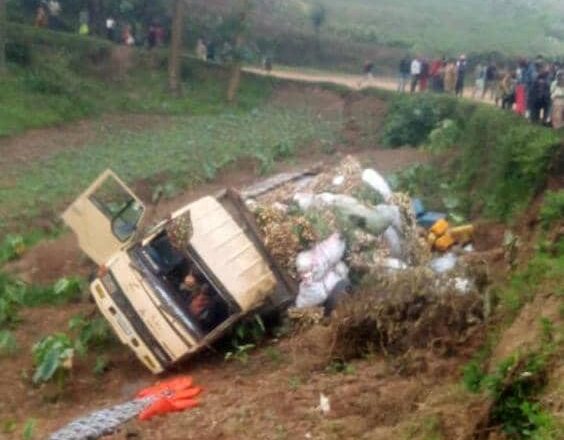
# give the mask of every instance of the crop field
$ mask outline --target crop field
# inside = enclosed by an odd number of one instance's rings
[[[339,121],[328,121],[320,119],[306,110],[292,111],[267,106],[248,112],[238,112],[215,115],[183,117],[173,118],[169,126],[141,133],[124,130],[101,136],[98,142],[76,149],[69,145],[69,151],[60,152],[40,162],[19,166],[9,170],[2,177],[9,182],[0,189],[2,226],[32,219],[47,207],[55,209],[84,187],[106,168],[117,170],[126,181],[133,182],[154,177],[158,174],[178,191],[196,183],[211,180],[225,167],[237,161],[250,161],[256,164],[260,173],[267,173],[278,159],[292,156],[300,146],[311,142],[315,139],[330,143],[334,141]]]

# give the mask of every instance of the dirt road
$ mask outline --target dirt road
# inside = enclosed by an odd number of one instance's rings
[[[263,76],[269,76],[282,79],[298,81],[309,83],[329,83],[347,87],[353,90],[362,90],[372,88],[377,88],[392,91],[397,91],[397,82],[395,78],[385,77],[374,77],[369,79],[361,75],[327,72],[308,71],[290,68],[274,69],[269,73],[259,68],[248,67],[244,69],[246,72]],[[486,103],[493,104],[493,100],[485,99],[472,98],[472,87],[465,87],[463,97]]]

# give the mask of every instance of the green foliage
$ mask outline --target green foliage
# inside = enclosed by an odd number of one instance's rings
[[[0,328],[14,325],[19,321],[18,312],[21,307],[27,306],[31,307],[49,304],[54,305],[63,304],[78,298],[82,290],[82,281],[77,278],[64,278],[56,282],[54,286],[43,287],[31,285],[15,279],[0,271]]]
[[[326,372],[333,374],[339,374],[352,375],[356,374],[356,370],[354,366],[349,363],[339,360],[335,360],[329,364],[326,368]]]
[[[23,440],[32,440],[35,436],[35,431],[37,423],[38,422],[34,419],[27,419],[24,425],[22,437],[23,437]]]
[[[460,129],[457,123],[450,119],[444,119],[429,135],[429,141],[425,148],[433,153],[441,153],[454,147],[460,138]]]
[[[529,262],[526,268],[513,274],[507,285],[495,293],[500,305],[509,318],[514,317],[524,304],[534,298],[534,293],[538,285],[542,282],[549,282],[555,285],[562,285],[564,282],[564,260],[557,255],[540,251],[539,250]]]
[[[505,433],[511,438],[530,439],[553,438],[539,436],[540,434],[552,431],[553,421],[551,417],[535,399],[537,394],[542,390],[549,352],[544,347],[540,352],[531,353],[525,358],[513,356],[506,359],[499,364],[493,373],[488,375],[483,372],[481,366],[475,361],[468,364],[464,369],[463,381],[468,390],[475,393],[486,390],[495,402],[491,413],[493,426],[500,425]]]
[[[233,350],[226,353],[224,357],[226,361],[231,360],[236,360],[245,365],[248,363],[249,356],[249,352],[253,350],[257,346],[254,344],[246,344],[240,345],[236,344],[238,345],[234,345]]]
[[[86,148],[75,149],[69,148],[42,161],[14,167],[11,173],[15,183],[3,191],[2,211],[7,224],[31,219],[40,214],[42,207],[48,206],[62,211],[66,202],[78,194],[78,189],[87,187],[92,180],[107,167],[119,170],[120,176],[130,183],[163,175],[174,176],[175,187],[182,189],[214,178],[220,170],[238,161],[245,162],[259,157],[260,171],[264,172],[272,168],[281,154],[286,157],[300,145],[306,144],[319,136],[329,138],[334,137],[338,129],[338,122],[322,120],[304,109],[292,110],[266,106],[249,113],[240,111],[179,118],[172,121],[170,126],[137,133],[122,129],[111,132]],[[69,168],[78,171],[69,174]]]
[[[72,340],[66,334],[58,333],[52,335],[47,336],[33,346],[32,351],[35,370],[33,377],[33,383],[37,384],[55,379],[60,386],[64,385],[64,382],[72,366],[74,351]]]
[[[100,355],[96,357],[95,364],[92,371],[95,375],[100,376],[102,375],[108,370],[109,366],[109,361],[107,357],[103,355]]]
[[[539,216],[543,226],[545,229],[549,229],[555,223],[564,221],[564,190],[559,190],[557,191],[549,191],[545,193],[543,204]]]
[[[106,320],[101,317],[97,317],[92,319],[87,319],[82,316],[76,316],[71,319],[68,324],[69,330],[76,334],[74,345],[76,352],[81,355],[85,355],[89,349],[101,350],[105,348],[115,339],[112,331]]]
[[[18,348],[17,341],[13,333],[8,330],[0,330],[0,357],[4,356],[8,356],[12,355],[17,352]]]
[[[481,213],[485,216],[510,222],[527,206],[532,198],[545,185],[551,159],[561,146],[562,141],[554,131],[533,125],[509,112],[502,112],[495,108],[455,102],[446,97],[422,96],[402,96],[391,106],[384,130],[384,143],[393,147],[407,144],[416,145],[426,142],[432,151],[439,151],[452,146],[457,146],[460,153],[447,164],[443,163],[439,166],[419,166],[403,172],[396,180],[397,186],[421,197],[429,204],[428,209],[436,209],[438,188],[445,202],[457,199],[456,214],[463,217]],[[556,197],[551,195],[552,211],[548,216],[556,216],[560,208]],[[446,118],[452,122],[444,124]],[[446,206],[450,211],[454,207]]]
[[[244,364],[248,363],[249,354],[264,338],[266,333],[266,329],[260,315],[255,315],[254,318],[243,321],[236,326],[231,342],[232,350],[225,354],[225,360],[229,360],[234,359]]]
[[[477,360],[473,360],[463,367],[463,383],[468,390],[474,393],[478,393],[481,389],[482,383],[485,377],[485,374],[480,364]]]
[[[463,190],[474,188],[475,201],[473,206],[479,206],[482,202],[485,215],[493,217],[508,220],[527,205],[531,198],[545,183],[551,158],[559,146],[561,141],[553,131],[531,125],[513,115],[498,111],[492,108],[480,107],[471,117],[462,136],[462,155],[456,166],[459,177],[458,186]]]
[[[327,17],[327,11],[324,5],[318,2],[313,4],[310,8],[309,15],[310,20],[317,33],[320,29],[326,21]]]
[[[536,431],[550,427],[552,423],[551,417],[545,412],[540,404],[534,401],[535,396],[542,388],[546,365],[546,359],[542,356],[534,354],[525,362],[517,363],[517,358],[511,358],[503,362],[495,373],[485,379],[486,387],[496,402],[492,411],[493,422],[502,424],[504,432],[510,436],[521,438],[533,438]],[[507,375],[511,373],[511,379]]]
[[[27,289],[27,285],[22,282],[14,280],[0,271],[0,328],[11,326],[18,322],[18,310],[23,305],[25,296]]]
[[[54,302],[65,301],[75,298],[79,295],[83,288],[83,283],[81,279],[74,277],[65,277],[60,279],[54,284],[53,289]]]
[[[21,235],[16,235],[8,234],[0,245],[0,263],[10,261],[18,258],[22,256],[26,249],[26,245],[24,239]]]
[[[468,112],[473,108],[467,104],[463,104],[450,97],[431,94],[418,94],[413,96],[399,95],[394,98],[385,121],[382,140],[385,145],[393,148],[406,145],[417,146],[427,141],[434,129],[441,128],[441,123],[448,118],[458,123],[462,112]],[[449,134],[453,138],[452,128]]]

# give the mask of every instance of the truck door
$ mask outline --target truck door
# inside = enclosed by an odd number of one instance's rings
[[[128,245],[134,237],[145,211],[144,205],[126,185],[111,170],[107,170],[82,194],[75,201],[64,213],[62,217],[64,221],[73,231],[77,236],[81,249],[95,262],[99,265],[105,264],[111,256]]]

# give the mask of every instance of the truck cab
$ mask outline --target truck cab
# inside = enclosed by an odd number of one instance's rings
[[[220,337],[234,324],[246,315],[265,307],[277,307],[289,304],[295,296],[295,288],[270,256],[261,239],[253,219],[236,191],[224,191],[215,197],[207,196],[183,207],[143,234],[141,228],[146,212],[144,204],[112,170],[107,170],[63,213],[63,219],[76,235],[81,249],[100,267],[89,287],[98,307],[121,341],[128,346],[148,369],[157,374],[204,348]],[[181,243],[172,235],[170,225],[181,224],[190,230],[187,240]]]

